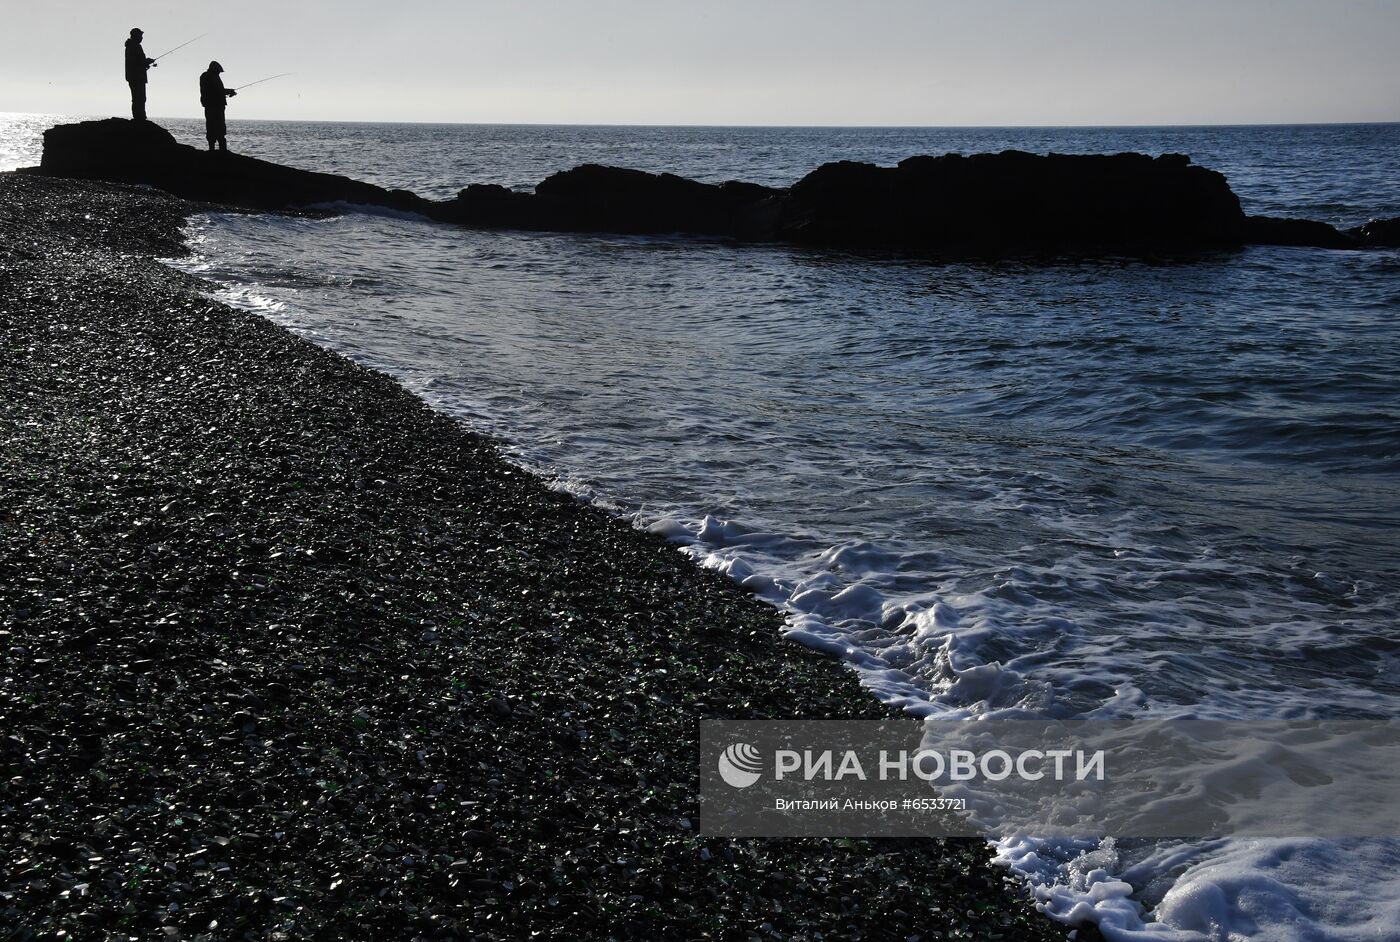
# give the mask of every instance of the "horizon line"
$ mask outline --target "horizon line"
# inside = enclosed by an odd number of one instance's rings
[[[1188,123],[976,124],[840,124],[688,123],[527,121],[378,120],[374,119],[275,118],[242,117],[228,119],[230,123],[249,122],[318,124],[356,124],[434,126],[620,128],[697,129],[872,130],[917,130],[1104,129],[1109,128],[1132,129],[1238,128],[1253,127],[1350,127],[1400,124],[1400,119],[1357,121],[1253,121]],[[0,111],[0,115],[39,117],[69,117],[84,120],[102,120],[107,117],[122,118],[123,114],[102,116],[87,114],[38,111]],[[163,115],[150,120],[203,120],[203,115]]]

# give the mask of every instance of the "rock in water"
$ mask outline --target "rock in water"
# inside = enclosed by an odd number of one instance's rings
[[[424,214],[433,204],[407,191],[392,191],[341,176],[301,170],[227,152],[209,152],[178,143],[170,133],[154,123],[112,118],[53,127],[44,133],[44,152],[39,170],[44,175],[150,185],[180,197],[254,209],[275,210],[341,202]]]
[[[1388,219],[1374,219],[1359,227],[1347,231],[1356,235],[1367,245],[1395,247],[1400,247],[1400,216]]]
[[[1335,248],[1357,248],[1362,241],[1353,233],[1340,231],[1328,224],[1310,220],[1256,216],[1249,216],[1246,222],[1246,241],[1251,244]]]
[[[1197,248],[1240,245],[1244,238],[1245,216],[1222,174],[1195,166],[1183,155],[1035,155],[1014,150],[996,154],[908,158],[892,169],[848,161],[824,165],[793,186],[780,214],[775,235],[795,242],[852,247],[880,246],[907,249],[994,251],[1055,248]]]
[[[735,181],[712,185],[673,175],[589,164],[551,175],[537,186],[534,195],[513,192],[497,186],[471,186],[443,209],[442,219],[470,225],[487,225],[563,231],[602,231],[628,233],[689,233],[757,239],[770,238],[783,190]]]
[[[299,170],[236,154],[212,153],[181,144],[158,125],[115,118],[54,127],[46,131],[40,174],[150,185],[181,197],[252,209],[273,210],[344,204],[388,208],[473,227],[630,233],[684,233],[850,248],[888,249],[928,255],[972,253],[1190,251],[1256,243],[1340,248],[1400,244],[1400,220],[1379,220],[1343,233],[1325,223],[1246,216],[1224,177],[1179,155],[1036,155],[1016,151],[968,156],[912,157],[891,168],[845,161],[823,165],[787,190],[734,181],[716,184],[622,168],[586,165],[549,176],[531,194],[482,183],[465,188],[452,200],[432,201],[403,190],[389,190],[336,175]]]

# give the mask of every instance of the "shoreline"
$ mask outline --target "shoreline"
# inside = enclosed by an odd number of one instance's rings
[[[5,346],[0,564],[0,713],[9,737],[0,746],[0,920],[39,936],[141,931],[212,938],[568,938],[1064,938],[1069,930],[1041,916],[978,840],[730,840],[697,836],[695,758],[700,718],[871,718],[891,716],[838,661],[780,637],[781,615],[670,543],[558,492],[504,459],[494,443],[426,405],[388,377],[206,296],[207,283],[154,261],[185,253],[181,224],[197,205],[134,187],[0,173],[0,342]]]

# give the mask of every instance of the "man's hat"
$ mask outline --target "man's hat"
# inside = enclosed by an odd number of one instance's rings
[[[216,61],[211,61],[207,71],[219,73],[223,72],[224,70],[220,63]]]

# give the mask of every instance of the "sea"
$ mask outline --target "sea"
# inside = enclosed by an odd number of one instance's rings
[[[1400,699],[1400,251],[1257,247],[1194,256],[936,260],[691,238],[469,231],[402,215],[358,211],[327,218],[202,214],[188,225],[194,256],[170,263],[212,280],[214,294],[396,378],[413,393],[500,440],[512,459],[565,490],[665,536],[786,613],[788,636],[848,662],[874,696],[924,718],[1396,718]],[[827,160],[891,164],[911,155],[1000,151],[1183,153],[1226,176],[1248,212],[1350,225],[1400,214],[1400,124],[1224,127],[943,128],[594,127],[230,121],[234,151],[443,198],[474,182],[528,189],[551,173],[589,162],[786,186]],[[1400,840],[1049,841],[1022,834],[993,844],[996,859],[1021,876],[1054,919],[1095,922],[1112,942],[1400,940]],[[41,130],[70,116],[0,115],[0,170],[38,162]],[[203,145],[198,121],[160,121],[185,142]]]

